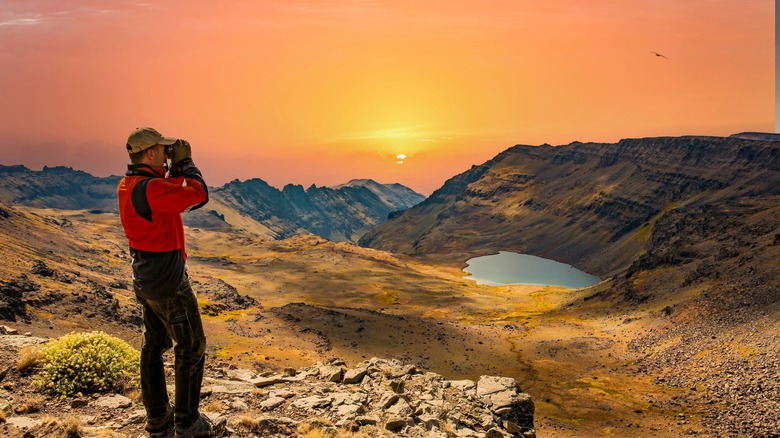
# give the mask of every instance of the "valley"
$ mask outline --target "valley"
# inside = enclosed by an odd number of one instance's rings
[[[451,179],[425,200],[401,212],[387,210],[414,203],[402,187],[356,182],[337,189],[290,187],[278,192],[257,179],[220,188],[208,210],[185,220],[189,269],[205,321],[211,359],[258,372],[280,372],[338,358],[351,365],[375,357],[400,360],[452,379],[478,379],[480,375],[512,376],[534,401],[536,434],[541,437],[780,436],[780,292],[780,146],[776,141],[735,137],[666,137],[622,140],[616,144],[576,143],[559,146],[515,146]],[[103,207],[111,181],[86,179],[94,189],[74,192],[67,185],[73,170],[57,168],[41,173],[49,184],[27,185],[25,169],[17,166],[0,170],[0,250],[5,257],[0,265],[0,320],[34,336],[54,337],[73,331],[105,330],[138,346],[140,313],[131,290],[130,261],[117,215]],[[500,251],[524,253],[561,261],[605,280],[586,288],[479,285],[463,277],[467,259]],[[320,208],[290,216],[288,200],[306,197],[331,199],[325,206],[347,205],[346,210]],[[270,205],[279,206],[280,217],[266,212]]]
[[[687,429],[700,430],[700,409],[682,401],[687,390],[659,385],[636,362],[640,356],[629,350],[628,343],[652,326],[651,308],[613,311],[605,304],[579,310],[570,307],[591,291],[523,286],[482,286],[465,279],[459,265],[424,263],[408,257],[304,235],[280,241],[190,228],[188,263],[204,314],[210,357],[259,371],[301,367],[336,357],[353,364],[372,357],[395,358],[454,379],[478,379],[482,374],[513,376],[535,401],[537,436],[621,436],[629,432],[641,436],[675,436]],[[39,289],[23,293],[24,314],[5,324],[42,336],[54,337],[73,331],[103,330],[117,335],[139,348],[138,310],[128,286],[131,274],[118,219],[115,214],[5,207],[10,216],[2,221],[2,249],[7,256],[1,268],[3,279],[16,279],[22,274]],[[118,302],[118,314],[105,312],[112,299],[98,300],[92,295],[102,287]],[[32,273],[39,260],[53,273],[50,277]],[[237,306],[241,296],[249,296],[256,302]]]

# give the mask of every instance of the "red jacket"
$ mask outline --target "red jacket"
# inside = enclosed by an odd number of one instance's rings
[[[207,187],[199,171],[190,160],[170,172],[176,176],[164,179],[164,169],[151,167],[144,165],[130,165],[127,174],[120,182],[117,191],[120,217],[130,248],[132,258],[135,290],[137,295],[146,298],[158,298],[166,296],[179,284],[186,273],[185,265],[186,257],[184,233],[181,213],[204,205],[208,200]]]
[[[163,169],[155,169],[158,174],[154,177],[139,175],[128,175],[121,180],[118,187],[118,196],[120,216],[130,247],[139,250],[155,252],[171,251],[179,249],[183,251],[185,247],[183,227],[181,213],[207,201],[207,193],[201,182],[195,178],[180,177],[166,179],[162,177]],[[150,177],[146,187],[146,197],[151,213],[151,221],[144,218],[133,208],[132,193],[136,185]]]

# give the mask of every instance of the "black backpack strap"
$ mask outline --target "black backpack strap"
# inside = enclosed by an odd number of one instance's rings
[[[152,223],[152,212],[148,200],[146,192],[147,186],[149,182],[152,178],[145,178],[134,186],[131,195],[131,199],[133,207],[137,213],[144,219]]]

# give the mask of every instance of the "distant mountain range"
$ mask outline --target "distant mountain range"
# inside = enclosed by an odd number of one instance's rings
[[[300,232],[307,232],[336,241],[356,241],[364,233],[387,218],[389,214],[409,208],[426,198],[401,184],[381,184],[371,180],[354,180],[333,188],[311,186],[306,189],[299,185],[287,185],[280,191],[257,178],[241,182],[236,180],[217,188],[210,187],[210,203],[202,209],[184,215],[185,224],[203,228],[226,229],[244,229],[274,239],[284,238]],[[0,166],[0,202],[44,208],[117,211],[116,190],[120,176],[98,177],[67,167],[45,167],[39,172],[20,166]]]

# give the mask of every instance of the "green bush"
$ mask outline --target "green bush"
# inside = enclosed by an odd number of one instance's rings
[[[62,396],[69,396],[91,392],[100,392],[116,389],[122,389],[132,380],[137,377],[139,369],[140,353],[124,341],[101,332],[78,333],[74,332],[47,343],[42,347],[43,367],[36,380],[37,384]]]

